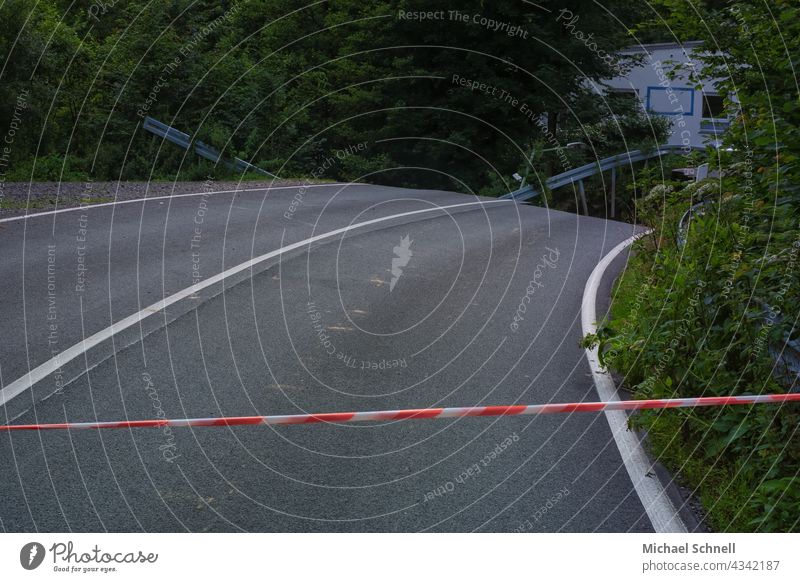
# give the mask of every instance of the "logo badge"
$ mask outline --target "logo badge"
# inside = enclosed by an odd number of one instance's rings
[[[23,546],[20,552],[20,562],[23,568],[27,570],[33,570],[40,566],[45,557],[45,549],[43,545],[37,542],[30,542]]]
[[[409,239],[411,238],[407,235],[401,238],[399,246],[393,246],[394,256],[392,259],[392,269],[391,267],[392,278],[390,284],[390,292],[392,291],[399,279],[403,273],[402,268],[406,266],[413,255],[413,253],[410,248],[413,241]]]

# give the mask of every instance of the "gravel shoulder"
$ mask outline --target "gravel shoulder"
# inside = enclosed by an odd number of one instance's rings
[[[300,179],[243,181],[193,181],[171,182],[152,181],[148,182],[46,182],[6,182],[0,191],[0,217],[20,216],[31,213],[90,204],[209,191],[257,189],[286,186],[299,186],[305,184],[325,182]]]

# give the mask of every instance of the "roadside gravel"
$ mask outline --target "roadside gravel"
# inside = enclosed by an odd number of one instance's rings
[[[297,186],[312,182],[299,179],[294,180],[228,181],[144,182],[32,182],[8,182],[3,185],[0,201],[0,217],[15,216],[61,208],[78,206],[82,203],[97,203],[207,191],[256,189],[280,186]]]

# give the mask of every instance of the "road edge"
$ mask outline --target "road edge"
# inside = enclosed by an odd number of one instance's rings
[[[645,452],[637,435],[628,429],[627,423],[628,417],[624,411],[605,411],[604,413],[628,474],[656,533],[687,533],[687,528],[666,490],[657,475],[653,463]],[[595,333],[597,329],[596,305],[598,290],[608,267],[619,255],[638,239],[650,232],[649,230],[637,234],[621,242],[605,255],[595,267],[587,281],[583,294],[581,310],[582,330],[584,335]],[[620,400],[616,386],[611,376],[600,364],[597,346],[585,349],[586,356],[599,397],[601,401],[616,401]]]
[[[31,219],[71,212],[82,211],[105,207],[147,202],[160,201],[200,196],[209,196],[219,194],[236,194],[241,193],[291,189],[326,187],[334,187],[339,186],[344,187],[366,185],[359,183],[338,183],[331,183],[265,187],[261,188],[248,188],[178,193],[166,195],[117,200],[106,202],[56,208],[39,212],[21,214],[5,217],[0,217],[0,223],[4,223]]]

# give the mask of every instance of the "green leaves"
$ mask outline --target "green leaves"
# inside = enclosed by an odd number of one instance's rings
[[[800,513],[800,478],[795,476],[767,480],[761,483],[748,503],[749,508],[756,517],[750,521],[750,525],[757,531],[772,532],[784,532],[789,531],[797,521],[797,517]]]
[[[691,199],[696,201],[699,187],[691,184],[672,191],[659,185],[640,201],[641,216],[657,230],[652,239],[641,242],[616,287],[611,326],[601,326],[597,334],[607,348],[604,363],[623,375],[637,397],[712,396],[784,390],[774,375],[772,349],[779,349],[795,318],[787,316],[800,304],[800,251],[796,250],[800,235],[796,198],[783,202],[774,196],[770,175],[753,172],[753,158],[743,151],[731,153],[724,161],[725,174],[712,192],[704,214],[693,217],[686,246],[676,246],[672,230]],[[669,427],[671,434],[658,434],[656,455],[675,459],[675,468],[703,459],[704,469],[692,475],[704,498],[709,500],[717,528],[726,529],[734,518],[738,527],[772,531],[796,530],[797,502],[782,486],[797,486],[791,479],[800,471],[800,448],[796,433],[800,415],[791,408],[749,407],[745,408],[701,409],[687,413],[678,427],[657,422],[658,415],[640,415],[636,423],[651,433]],[[736,487],[729,487],[728,475],[734,475]]]
[[[422,0],[361,1],[342,0],[291,7],[281,0],[175,1],[157,4],[137,0],[107,5],[97,17],[87,16],[86,3],[25,0],[9,0],[0,7],[0,47],[5,55],[24,25],[0,84],[0,109],[12,102],[35,68],[36,102],[30,109],[43,131],[30,131],[31,142],[14,144],[15,163],[50,154],[75,158],[96,178],[135,178],[178,172],[181,158],[161,149],[154,160],[151,136],[133,134],[143,114],[151,115],[222,148],[255,160],[286,160],[285,174],[306,175],[334,151],[365,141],[371,144],[354,162],[332,166],[324,177],[349,180],[381,166],[427,166],[441,171],[378,173],[373,179],[405,185],[499,193],[523,158],[519,145],[543,134],[534,122],[543,112],[562,113],[559,130],[576,131],[609,116],[609,112],[587,89],[614,72],[598,52],[568,32],[554,15],[526,3],[506,1],[491,3],[474,0],[438,7]],[[620,0],[611,0],[602,6],[588,0],[571,3],[584,35],[592,34],[598,47],[610,53],[631,42],[614,13],[631,25],[641,11]],[[619,150],[621,136],[608,124],[594,129],[597,153]],[[443,10],[444,19],[423,23],[400,18],[400,12]],[[452,82],[454,73],[498,89],[494,94],[472,90]],[[473,22],[474,14],[518,29],[523,38]],[[643,118],[625,120],[628,137],[653,131]],[[410,134],[426,138],[415,141],[380,141]],[[449,16],[456,8],[468,21]],[[11,119],[10,111],[0,112],[0,120]]]

